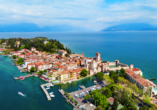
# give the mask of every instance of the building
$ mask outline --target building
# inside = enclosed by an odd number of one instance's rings
[[[149,94],[150,98],[152,96],[153,84],[151,83],[147,80],[135,73],[134,74],[134,70],[133,72],[131,67],[130,69],[127,69],[125,70],[127,75],[126,76],[129,81],[136,84],[138,88],[142,89],[144,93],[148,90],[149,92],[148,96]]]
[[[131,63],[130,67],[133,72],[141,76],[143,75],[142,71],[141,70],[137,68],[132,68],[135,66],[132,64]]]
[[[44,43],[45,44],[49,43],[50,42],[46,40],[42,42]]]
[[[60,56],[63,57],[68,53],[64,50],[58,50],[58,54],[62,55]]]
[[[14,46],[17,47],[21,46],[20,45],[20,41],[16,41]]]
[[[2,47],[6,47],[7,45],[7,43],[5,41],[3,44],[2,42]]]
[[[69,70],[65,70],[63,71],[62,71],[58,73],[59,75],[59,77],[58,78],[60,82],[67,82],[68,81],[77,79],[77,77],[76,72]]]

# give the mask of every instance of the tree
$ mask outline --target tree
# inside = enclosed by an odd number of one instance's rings
[[[101,82],[104,78],[104,73],[102,72],[98,72],[96,75]]]
[[[148,110],[150,109],[146,106],[142,107],[141,106],[139,110]]]
[[[98,106],[94,109],[97,110],[103,110],[102,106]]]
[[[88,100],[91,98],[91,94],[90,96],[89,94],[84,97],[87,101]]]
[[[45,72],[47,72],[46,68],[44,71]]]
[[[121,68],[119,75],[123,77],[127,76],[126,75],[125,69]]]
[[[118,106],[118,98],[116,96],[114,99],[114,102],[112,106],[112,110],[117,110]]]
[[[82,71],[80,73],[81,76],[83,77],[87,76],[88,72],[86,69],[82,69]]]
[[[104,92],[105,96],[108,98],[112,96],[112,93],[110,89],[108,88],[106,88]]]
[[[35,72],[36,70],[36,68],[35,67],[31,67],[30,72]]]
[[[43,72],[44,71],[39,71],[39,76],[42,76]]]
[[[25,55],[25,52],[22,52],[23,55]]]
[[[13,55],[12,58],[15,59],[18,57],[15,55]]]

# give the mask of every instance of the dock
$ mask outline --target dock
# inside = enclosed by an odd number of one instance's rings
[[[19,80],[23,80],[28,77],[36,76],[36,74],[32,74],[30,75],[29,75],[17,77],[13,78],[16,80],[21,79]]]
[[[43,88],[49,84],[50,83],[45,83],[47,84],[40,85],[40,86],[45,94],[47,98],[48,102],[49,100],[50,102],[51,98],[49,94],[45,88]]]

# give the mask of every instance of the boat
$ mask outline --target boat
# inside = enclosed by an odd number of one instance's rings
[[[54,97],[56,96],[51,94],[50,97]]]
[[[68,82],[71,83],[71,81]]]
[[[22,92],[18,92],[19,95],[24,96],[25,96]]]
[[[53,94],[53,92],[52,92],[48,94]]]
[[[49,86],[53,87],[53,84],[49,83]]]
[[[94,84],[97,84],[97,82],[98,81],[94,80]]]
[[[45,89],[47,90],[51,88],[49,88],[49,87]]]

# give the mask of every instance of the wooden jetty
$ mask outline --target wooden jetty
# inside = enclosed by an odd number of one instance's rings
[[[52,100],[51,99],[50,95],[49,94],[45,88],[43,87],[46,86],[50,83],[48,83],[46,84],[40,85],[40,86],[45,94],[47,98],[48,101]]]

